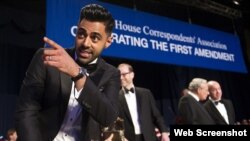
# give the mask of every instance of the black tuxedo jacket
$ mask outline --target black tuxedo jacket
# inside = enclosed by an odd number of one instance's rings
[[[226,121],[225,120],[218,110],[215,106],[211,100],[207,100],[204,104],[205,107],[208,112],[216,123],[216,124],[223,125],[227,125]],[[233,105],[231,101],[226,99],[222,99],[221,101],[224,105],[226,109],[229,121],[229,124],[233,125],[235,122],[235,113]]]
[[[135,87],[136,101],[137,99],[137,105],[139,117],[142,133],[144,137],[145,141],[155,141],[156,139],[156,135],[154,130],[156,126],[162,132],[167,132],[168,130],[165,123],[163,118],[157,107],[153,96],[150,90],[143,88]],[[119,96],[120,108],[120,118],[121,116],[124,120],[125,132],[125,137],[130,141],[135,141],[135,133],[133,124],[132,120],[126,100],[124,95],[125,95],[123,90],[120,90]]]
[[[65,115],[71,91],[72,83],[71,77],[61,72],[54,68],[45,66],[42,57],[43,49],[39,49],[33,58],[27,72],[20,91],[19,103],[18,103],[16,111],[16,126],[18,134],[18,141],[52,141],[59,131]],[[116,120],[118,116],[118,95],[120,88],[120,72],[114,67],[108,64],[99,57],[97,64],[97,68],[87,79],[83,89],[77,101],[82,107],[82,123],[81,128],[82,134],[81,141],[90,141],[90,139],[100,139],[100,126],[107,126]],[[65,49],[73,58],[75,52],[74,49]]]
[[[182,125],[183,124],[190,124],[206,125],[215,124],[215,123],[209,114],[206,110],[201,103],[196,100],[195,99],[195,98],[188,94],[183,96],[182,96],[179,101],[178,106],[178,110]]]

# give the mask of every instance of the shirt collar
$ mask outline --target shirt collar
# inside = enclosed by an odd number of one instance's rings
[[[97,57],[96,59],[89,63],[90,64],[96,64],[98,59]]]
[[[217,103],[222,101],[220,100],[213,100],[210,96],[209,99],[210,100],[214,103]]]
[[[199,97],[195,94],[193,92],[189,91],[188,94],[192,96],[194,99],[195,97],[195,100],[199,101]]]

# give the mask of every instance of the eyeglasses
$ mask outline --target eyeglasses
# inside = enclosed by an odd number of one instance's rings
[[[131,71],[129,72],[121,73],[121,77],[122,75],[123,77],[128,74],[132,72]]]

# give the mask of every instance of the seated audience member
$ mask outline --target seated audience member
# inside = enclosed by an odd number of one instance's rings
[[[240,124],[241,125],[250,125],[249,121],[247,119],[243,119]]]
[[[205,101],[209,93],[208,90],[207,80],[200,78],[194,78],[189,84],[188,88],[189,90],[188,94],[185,95],[180,98],[178,105],[178,117],[179,117],[181,121],[178,122],[181,124],[201,124],[199,125],[206,124],[215,124],[215,123],[209,114],[204,107],[199,101]]]
[[[242,124],[238,121],[234,124],[236,125],[240,125]]]
[[[228,99],[222,98],[222,92],[220,84],[216,81],[210,81],[208,82],[209,96],[209,100],[207,100],[204,104],[205,108],[211,116],[215,122],[217,124],[222,125],[226,125],[230,124],[231,125],[235,124],[235,113],[234,108],[232,102]]]
[[[1,135],[0,136],[0,141],[5,141],[4,137]]]
[[[235,122],[234,126],[235,125],[250,125],[250,119],[244,119],[246,118],[243,119],[240,121]]]
[[[181,92],[181,96],[183,96],[189,93],[189,90],[186,88],[184,88]]]
[[[7,136],[6,134],[7,138],[7,141],[17,141],[17,133],[15,129],[13,128],[9,129],[7,132]]]

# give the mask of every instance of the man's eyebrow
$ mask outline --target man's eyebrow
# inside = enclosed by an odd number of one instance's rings
[[[102,35],[98,32],[93,32],[90,34],[101,37],[102,39]]]
[[[78,30],[82,30],[86,31],[86,29],[82,27],[78,27]]]

